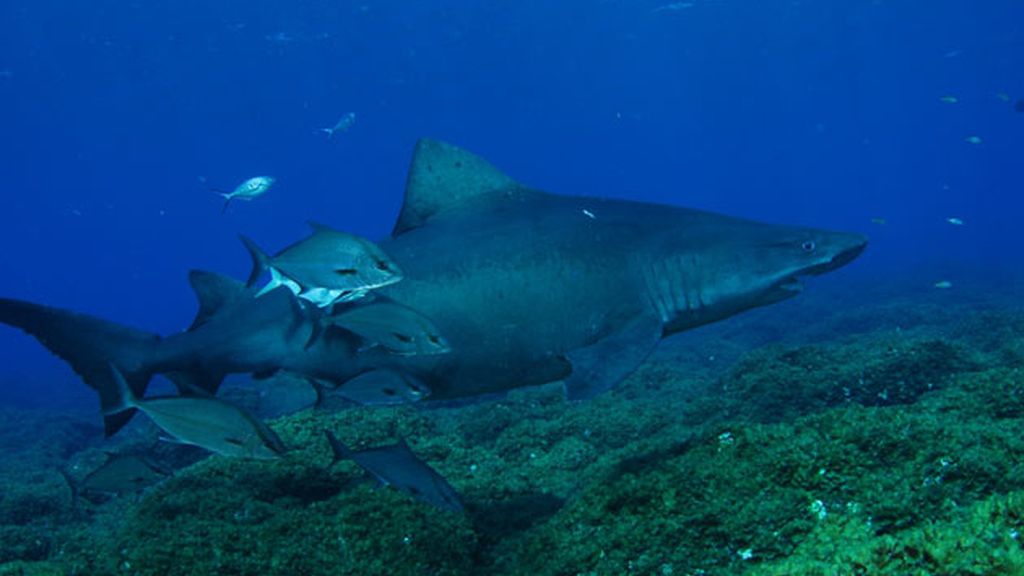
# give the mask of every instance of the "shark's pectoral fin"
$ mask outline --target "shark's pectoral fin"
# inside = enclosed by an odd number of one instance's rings
[[[588,399],[609,390],[632,373],[647,357],[662,337],[662,325],[659,319],[653,316],[644,316],[634,320],[620,330],[587,347],[576,350],[565,355],[572,366],[572,374],[564,380],[566,398],[570,400],[581,400]]]

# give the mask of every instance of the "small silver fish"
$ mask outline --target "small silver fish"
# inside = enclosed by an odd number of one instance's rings
[[[328,140],[338,134],[345,133],[354,125],[356,118],[356,114],[353,112],[349,112],[338,120],[334,126],[330,128],[321,128],[319,131],[327,134]]]
[[[686,9],[692,8],[696,5],[692,2],[687,2],[675,2],[656,7],[650,11],[654,13],[666,11],[678,11]]]
[[[949,223],[949,224],[957,226],[962,226],[966,223],[961,219],[956,217],[950,217],[945,220]]]
[[[264,194],[272,187],[276,180],[275,178],[268,176],[258,176],[248,179],[237,186],[234,190],[230,192],[214,189],[215,191],[226,199],[222,209],[223,214],[233,199],[251,200]]]
[[[332,432],[327,430],[326,434],[334,455],[332,465],[342,460],[350,459],[374,477],[381,485],[393,487],[408,494],[414,498],[439,508],[458,512],[463,510],[463,504],[459,495],[447,480],[426,463],[419,459],[404,440],[396,444],[355,451],[348,448],[337,439]]]
[[[393,302],[376,302],[352,308],[325,320],[328,324],[342,328],[359,336],[374,345],[380,345],[393,354],[410,356],[442,354],[450,352],[450,345],[430,319],[413,309]]]
[[[196,445],[225,456],[259,459],[273,459],[283,455],[286,449],[278,435],[257,418],[239,406],[211,397],[188,397],[180,396],[158,397],[146,399],[137,398],[118,369],[112,364],[109,368],[117,385],[120,397],[118,405],[103,414],[110,415],[135,408],[147,415],[154,423],[181,443]]]
[[[299,296],[321,307],[362,297],[369,291],[398,282],[404,277],[397,265],[374,243],[362,237],[334,230],[312,222],[313,234],[272,256],[267,255],[250,238],[241,237],[253,260],[253,268],[247,283],[251,288],[264,271],[270,270],[271,281],[256,294],[260,296],[283,284]]]
[[[934,283],[934,287],[938,289],[948,289],[952,287],[952,282],[947,280],[943,280]]]
[[[344,401],[340,404],[353,403],[369,406],[396,405],[414,403],[429,397],[431,390],[418,379],[406,373],[389,369],[377,369],[365,372],[335,387],[328,387],[317,381],[312,381],[317,394],[316,408],[334,410],[339,407],[338,399]]]
[[[117,454],[108,452],[104,463],[94,469],[80,480],[76,480],[63,470],[60,471],[68,483],[72,491],[72,500],[83,497],[91,501],[94,496],[110,497],[139,491],[158,483],[170,476],[171,472],[158,466],[139,456],[128,454]]]

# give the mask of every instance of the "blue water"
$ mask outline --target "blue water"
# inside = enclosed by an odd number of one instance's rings
[[[861,231],[873,239],[868,253],[843,274],[874,277],[882,284],[895,270],[930,269],[924,279],[957,281],[957,271],[971,267],[996,284],[1024,263],[1018,229],[1024,216],[1020,164],[1024,141],[1024,115],[1014,111],[1014,101],[1024,96],[1024,4],[1013,1],[781,1],[695,0],[679,9],[659,9],[667,0],[359,2],[5,0],[0,6],[0,254],[1,295],[71,308],[165,334],[185,328],[195,308],[185,275],[191,267],[245,275],[250,262],[235,235],[243,233],[274,249],[303,236],[308,218],[374,238],[388,234],[401,202],[406,167],[416,139],[427,135],[474,150],[528,185],[562,193],[613,196],[691,206],[761,219]],[[0,399],[94,404],[92,393],[33,340],[7,328],[0,330]],[[221,201],[208,187],[229,187],[260,173],[279,179],[267,196],[220,213]],[[358,115],[352,130],[331,140],[316,132],[350,111]]]

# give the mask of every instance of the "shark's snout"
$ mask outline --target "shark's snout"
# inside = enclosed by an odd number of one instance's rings
[[[821,275],[838,269],[855,260],[865,249],[868,242],[867,238],[859,234],[844,234],[831,235],[826,241],[828,248],[824,256],[815,263],[798,269],[785,276],[774,285],[772,293],[780,299],[788,298],[802,291],[801,277]]]
[[[865,236],[858,234],[849,234],[839,240],[836,253],[823,269],[816,273],[821,273],[831,271],[842,267],[856,259],[867,248],[868,240]]]

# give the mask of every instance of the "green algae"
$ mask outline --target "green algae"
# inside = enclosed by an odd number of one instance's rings
[[[854,575],[950,575],[967,576],[1014,575],[1024,573],[1024,545],[1020,538],[1024,517],[1024,491],[989,498],[958,511],[947,520],[927,522],[922,526],[893,535],[878,536],[869,519],[858,513],[844,514],[820,523],[790,557],[760,566],[748,573],[752,576],[767,576],[798,574],[827,576]]]
[[[833,322],[859,327],[840,339],[799,338],[790,343],[744,346],[734,326],[704,335],[700,346],[667,346],[616,391],[585,403],[565,403],[558,386],[516,391],[499,400],[452,409],[383,408],[326,415],[309,410],[271,422],[293,452],[278,462],[251,462],[208,457],[134,500],[124,498],[73,512],[54,466],[63,449],[0,471],[6,489],[0,493],[0,574],[706,574],[1016,574],[1024,570],[1018,533],[1024,514],[1024,382],[1019,353],[1024,347],[1024,323],[1016,313],[986,310],[964,315],[928,303],[923,313],[903,312],[900,329],[871,316],[871,307],[837,315]],[[330,429],[355,449],[407,438],[415,452],[440,471],[463,495],[468,511],[461,515],[433,509],[391,489],[375,489],[360,469],[345,461],[334,466],[322,432]]]

